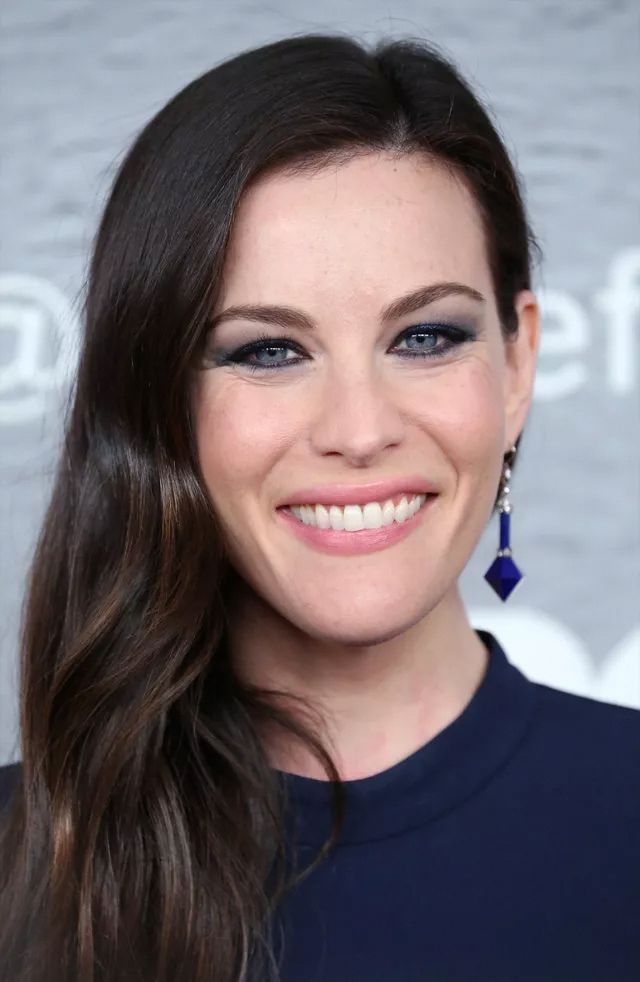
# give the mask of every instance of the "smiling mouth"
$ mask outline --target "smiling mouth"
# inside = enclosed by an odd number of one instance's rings
[[[302,505],[288,505],[280,509],[288,512],[305,525],[323,530],[353,532],[379,529],[395,524],[402,524],[423,508],[426,502],[438,495],[434,493],[421,493],[417,494],[401,493],[381,501],[367,503],[363,505],[351,504],[344,506],[316,504]]]

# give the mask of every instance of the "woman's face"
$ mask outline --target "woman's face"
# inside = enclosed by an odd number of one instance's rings
[[[208,489],[224,530],[233,566],[258,596],[283,617],[314,638],[371,643],[398,635],[430,612],[453,589],[490,516],[505,454],[521,431],[531,398],[538,328],[535,298],[527,290],[516,298],[521,328],[517,340],[506,345],[501,334],[480,221],[473,198],[461,183],[423,157],[374,154],[324,169],[315,176],[268,175],[244,194],[233,228],[216,315],[239,305],[287,307],[311,326],[232,314],[214,325],[194,393],[198,453]],[[395,478],[425,479],[437,492],[398,540],[346,555],[303,539],[280,509],[310,485],[359,485]],[[403,312],[382,312],[400,298],[439,283],[459,283],[485,298],[453,293]],[[252,353],[237,353],[262,334],[271,341]],[[458,327],[451,347],[433,325]]]

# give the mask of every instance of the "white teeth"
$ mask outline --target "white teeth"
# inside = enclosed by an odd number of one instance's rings
[[[317,505],[315,510],[317,526],[322,529],[328,529],[332,527],[330,516],[329,512],[325,506],[321,505]]]
[[[357,531],[362,530],[365,526],[363,512],[363,508],[357,505],[348,505],[343,508],[344,520],[344,531]]]
[[[345,525],[344,514],[342,509],[335,505],[330,507],[329,512],[329,519],[331,528],[335,530],[345,530]],[[310,508],[309,511],[312,516],[314,512],[314,509]]]
[[[325,529],[352,531],[380,528],[394,523],[401,523],[412,516],[426,502],[427,494],[419,494],[408,498],[404,496],[396,506],[391,498],[382,503],[372,502],[363,505],[348,505],[343,508],[333,505],[328,508],[321,504],[316,505],[290,506],[290,510],[305,524]]]

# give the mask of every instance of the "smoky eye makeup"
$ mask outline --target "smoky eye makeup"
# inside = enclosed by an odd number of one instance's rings
[[[253,373],[281,372],[309,360],[309,356],[301,342],[292,332],[281,331],[277,334],[268,334],[263,330],[241,344],[225,345],[216,344],[215,328],[207,339],[202,367],[229,367]],[[433,317],[418,321],[400,330],[394,337],[388,351],[399,358],[418,362],[442,358],[478,338],[480,317],[465,318]],[[286,358],[287,352],[295,356]]]
[[[308,361],[310,357],[298,339],[286,332],[273,336],[263,332],[243,344],[216,348],[211,342],[205,357],[205,367],[228,367],[252,373],[280,373]],[[466,344],[476,340],[478,336],[478,328],[467,323],[454,323],[450,321],[430,320],[418,322],[402,329],[394,338],[388,353],[402,359],[417,364],[445,358]]]

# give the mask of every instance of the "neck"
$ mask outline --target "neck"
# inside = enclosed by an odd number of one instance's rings
[[[399,635],[379,643],[359,646],[309,637],[247,589],[237,593],[229,623],[229,650],[234,669],[242,680],[262,687],[283,690],[311,701],[320,712],[323,736],[343,781],[375,775],[401,761],[438,734],[461,714],[483,679],[488,663],[487,649],[471,626],[456,585],[425,617]],[[306,747],[276,726],[273,732],[264,732],[265,748],[273,768],[326,781],[326,771]],[[278,703],[293,711],[297,703],[278,698]]]

